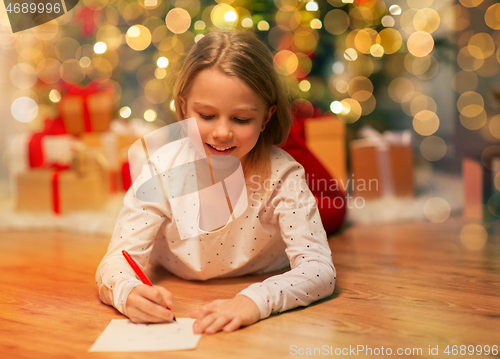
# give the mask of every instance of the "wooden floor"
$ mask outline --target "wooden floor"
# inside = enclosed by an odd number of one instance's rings
[[[99,302],[94,278],[95,270],[107,248],[108,239],[61,233],[0,233],[0,358],[234,358],[283,358],[305,356],[307,348],[324,350],[320,354],[340,357],[341,350],[347,356],[354,356],[353,348],[359,349],[358,357],[371,357],[360,349],[371,348],[375,358],[377,349],[396,354],[399,347],[409,353],[414,347],[422,350],[406,357],[429,357],[429,347],[439,349],[438,358],[453,357],[444,353],[447,346],[462,345],[500,346],[500,237],[490,236],[485,247],[479,251],[469,251],[460,240],[461,219],[449,219],[444,224],[418,223],[347,228],[329,240],[337,270],[337,285],[333,296],[311,306],[273,316],[254,325],[230,334],[203,335],[196,350],[189,351],[146,353],[88,353],[89,348],[113,318],[123,318],[116,310]],[[175,295],[175,313],[177,317],[188,317],[190,312],[203,304],[218,298],[229,298],[253,282],[263,280],[263,276],[188,283],[157,268],[149,273],[154,283],[168,287]]]

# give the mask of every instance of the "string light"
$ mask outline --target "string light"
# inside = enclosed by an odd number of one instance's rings
[[[103,42],[97,42],[94,46],[94,52],[97,54],[104,54],[102,53],[106,52],[107,48],[106,44]]]
[[[129,118],[132,112],[129,106],[123,106],[119,111],[120,116],[123,118]]]
[[[153,122],[157,117],[157,115],[155,111],[151,109],[149,109],[144,112],[144,119],[149,122]]]
[[[318,10],[318,3],[317,3],[314,1],[310,1],[306,3],[306,10],[309,11],[313,12]]]

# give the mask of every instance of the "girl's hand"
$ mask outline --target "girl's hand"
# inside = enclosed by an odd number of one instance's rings
[[[243,295],[237,295],[234,299],[216,300],[208,304],[193,312],[190,316],[197,319],[193,325],[193,330],[195,334],[199,334],[203,333],[212,334],[222,330],[225,332],[235,331],[242,326],[247,326],[257,322],[260,318],[260,311],[256,304],[249,298]]]
[[[157,286],[152,287],[144,284],[140,284],[131,291],[127,297],[126,308],[127,313],[131,321],[135,323],[154,323],[172,321],[174,316],[171,310],[173,305],[173,297],[171,293],[163,287]]]

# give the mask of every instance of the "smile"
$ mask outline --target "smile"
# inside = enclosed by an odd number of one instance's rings
[[[227,147],[217,147],[207,143],[207,145],[216,150],[221,152],[229,150],[234,148],[237,146]]]

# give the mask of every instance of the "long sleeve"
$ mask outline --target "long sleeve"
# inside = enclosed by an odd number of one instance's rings
[[[171,218],[167,203],[144,202],[136,197],[132,186],[125,196],[123,205],[120,211],[107,252],[97,269],[96,278],[100,298],[103,303],[114,306],[117,310],[126,316],[126,300],[131,290],[136,286],[142,283],[136,276],[133,270],[122,255],[122,250],[126,250],[136,261],[143,270],[147,266],[156,235],[163,223]],[[143,169],[142,176],[146,173]]]
[[[298,306],[304,306],[332,294],[334,289],[336,273],[327,239],[316,204],[316,201],[306,184],[303,167],[295,162],[286,169],[284,174],[273,185],[275,189],[268,203],[272,203],[274,211],[273,221],[279,224],[281,236],[286,245],[286,253],[289,260],[291,269],[285,273],[271,277],[260,283],[253,284],[239,293],[248,297],[256,303],[260,310],[262,319],[273,313],[282,312]]]

